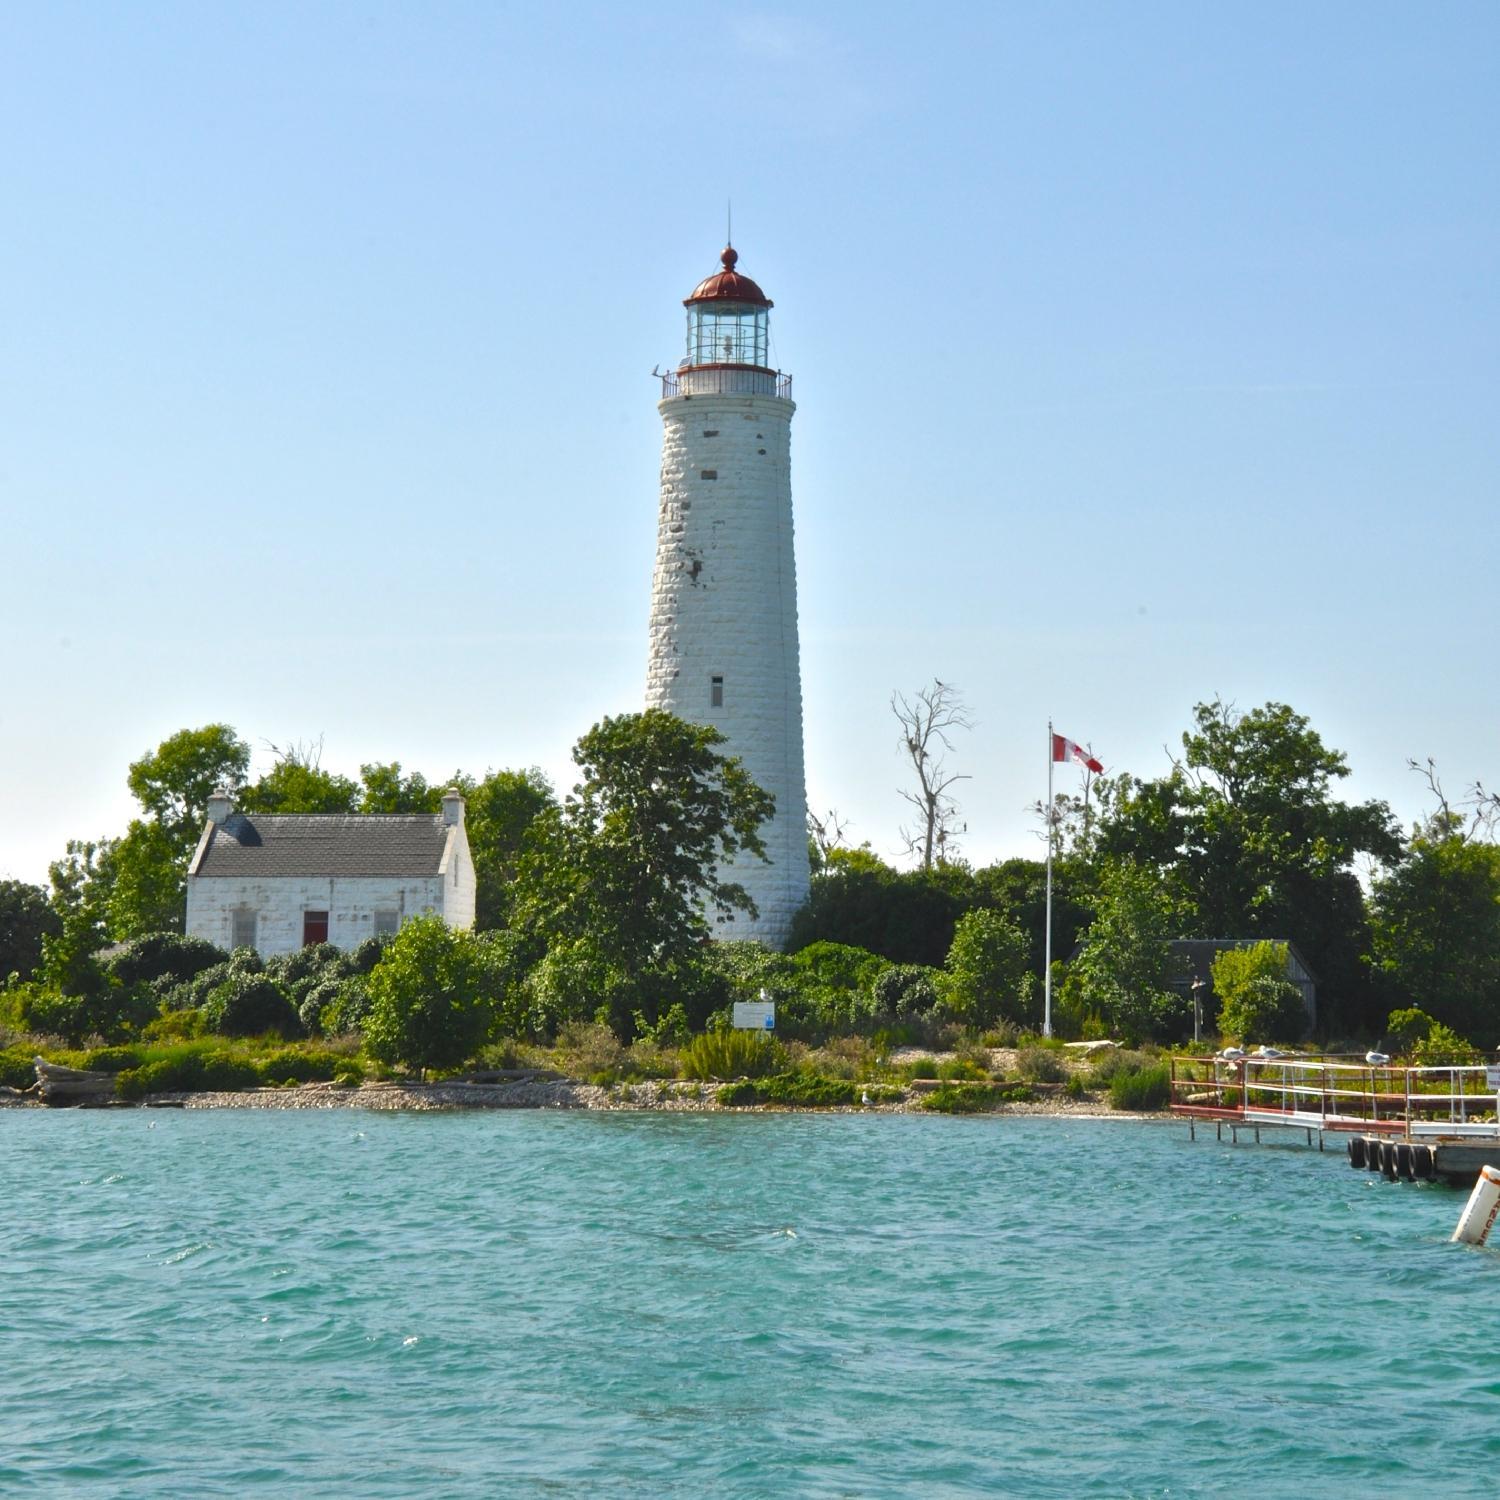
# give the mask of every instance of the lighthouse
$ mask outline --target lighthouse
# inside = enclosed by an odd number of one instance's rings
[[[785,944],[792,917],[808,897],[809,881],[790,460],[791,378],[769,366],[769,300],[755,282],[737,271],[737,252],[729,246],[721,254],[722,269],[702,281],[687,298],[687,349],[679,369],[662,377],[663,438],[657,547],[651,605],[646,705],[719,730],[753,779],[775,797],[775,816],[760,829],[770,863],[742,853],[731,877],[746,887],[758,910],[755,919],[742,912],[716,928],[722,938],[753,938],[776,948]]]

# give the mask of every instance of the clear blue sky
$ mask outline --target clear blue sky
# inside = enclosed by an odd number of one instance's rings
[[[0,874],[39,880],[68,837],[121,832],[131,812],[125,765],[177,728],[224,719],[257,747],[323,738],[326,767],[394,759],[429,775],[536,763],[566,785],[570,743],[595,720],[642,703],[660,433],[650,369],[680,357],[685,294],[715,266],[730,197],[741,264],[773,296],[774,359],[797,378],[793,446],[810,798],[889,856],[903,812],[891,693],[940,677],[964,689],[977,721],[955,756],[974,861],[1037,851],[1026,805],[1045,791],[1045,722],[1093,746],[1109,768],[1156,775],[1199,698],[1290,702],[1352,760],[1348,796],[1385,796],[1408,821],[1424,804],[1405,757],[1435,754],[1450,784],[1500,780],[1496,631],[1500,7],[1490,3],[695,6],[284,4],[13,5],[0,10],[0,560]]]

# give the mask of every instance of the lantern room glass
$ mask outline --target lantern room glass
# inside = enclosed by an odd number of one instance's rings
[[[687,353],[682,366],[736,365],[768,368],[768,308],[747,303],[707,302],[690,305],[688,310]]]

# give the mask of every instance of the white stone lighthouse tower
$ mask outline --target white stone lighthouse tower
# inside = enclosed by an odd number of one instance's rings
[[[687,299],[687,352],[676,373],[665,376],[659,409],[664,425],[658,540],[651,605],[647,706],[664,708],[689,721],[718,727],[755,781],[775,796],[775,817],[761,829],[770,864],[745,855],[734,864],[734,877],[747,888],[759,912],[754,920],[743,914],[718,928],[721,937],[754,938],[779,948],[809,888],[792,504],[789,474],[791,379],[768,365],[768,299],[755,282],[736,272],[737,252],[724,249],[721,271],[702,281]]]

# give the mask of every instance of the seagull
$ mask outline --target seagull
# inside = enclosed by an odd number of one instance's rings
[[[867,1091],[862,1091],[861,1102],[864,1105],[868,1105],[872,1102]]]
[[[1251,1056],[1261,1059],[1279,1059],[1289,1055],[1279,1049],[1261,1044]]]
[[[1237,1061],[1246,1055],[1243,1049],[1238,1047],[1229,1047],[1221,1050],[1216,1056],[1216,1060],[1223,1061]]]
[[[1365,1054],[1365,1062],[1373,1067],[1386,1066],[1391,1060],[1388,1055],[1378,1051],[1372,1050]]]

